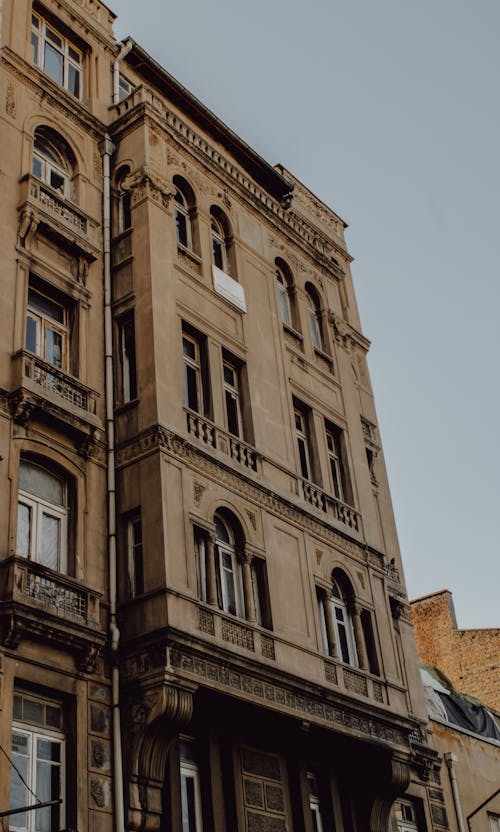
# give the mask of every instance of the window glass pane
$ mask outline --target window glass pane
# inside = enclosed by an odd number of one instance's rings
[[[288,293],[286,287],[280,284],[279,287],[279,295],[280,313],[283,324],[284,323],[290,326],[291,322],[290,305]]]
[[[68,63],[68,91],[76,97],[79,98],[80,96],[80,79],[81,75],[80,70],[73,66],[72,64]]]
[[[224,378],[225,382],[234,387],[236,387],[235,372],[234,368],[224,363],[223,374],[224,372]]]
[[[47,704],[45,708],[46,715],[45,719],[45,723],[48,727],[59,728],[61,727],[61,710],[59,707],[53,706]]]
[[[56,367],[61,369],[63,361],[63,341],[62,334],[48,327],[45,329],[45,360]]]
[[[41,802],[44,802],[60,798],[60,765],[56,765],[43,761],[39,757],[36,764],[36,793]],[[35,811],[35,828],[36,832],[59,832],[59,806],[47,807]],[[46,742],[47,745],[54,746],[54,754],[56,748],[60,755],[60,749],[59,744],[55,743]],[[39,740],[38,745],[38,754],[40,754],[40,747],[41,743]]]
[[[32,24],[34,28],[39,29],[39,18],[34,15],[32,15]]]
[[[17,524],[16,554],[26,557],[28,557],[30,553],[31,514],[31,508],[22,503],[18,503]]]
[[[32,59],[34,64],[38,66],[39,60],[39,36],[34,32],[32,32],[31,35]]]
[[[14,732],[12,736],[12,754],[27,756],[28,754],[28,738],[26,735],[17,733]],[[20,769],[24,777],[24,770],[22,770],[21,766],[16,759],[16,765]]]
[[[11,769],[10,784],[10,809],[18,808],[29,805],[30,802],[28,790],[24,784],[23,780],[29,784],[28,761],[28,737],[14,733],[12,739],[12,759],[13,765]],[[27,828],[27,813],[20,813],[12,816],[11,825],[16,828]]]
[[[40,557],[41,563],[52,569],[57,569],[59,566],[60,544],[60,519],[44,513],[43,512],[42,525],[42,536]]]
[[[56,171],[54,169],[50,169],[49,180],[48,184],[55,190],[59,191],[64,196],[65,184],[65,177],[64,177]]]
[[[233,572],[223,568],[223,578],[225,606],[225,610],[235,615],[237,613],[236,606],[236,599],[234,577]]]
[[[26,322],[26,339],[25,348],[34,353],[38,353],[38,332],[39,320],[28,314]]]
[[[80,53],[70,46],[68,46],[68,54],[70,58],[78,63],[81,63],[81,60]]]
[[[43,725],[44,723],[43,704],[39,701],[25,697],[24,702],[23,717],[25,721]]]
[[[236,396],[227,390],[225,396],[228,427],[228,431],[233,435],[239,437],[240,433],[238,414],[238,404]]]
[[[63,505],[64,499],[63,484],[61,480],[39,466],[29,462],[23,461],[20,466],[19,477],[19,487],[26,492],[39,496],[54,504]]]
[[[43,739],[39,738],[37,741],[37,759],[52,762],[61,762],[61,748],[60,743],[52,741],[48,739]]]
[[[225,525],[217,515],[215,518],[215,530],[217,539],[224,542],[231,543],[229,534]]]
[[[196,357],[196,348],[194,342],[186,338],[183,338],[183,351],[186,356],[194,360]]]
[[[15,694],[13,700],[13,719],[18,720],[22,718],[22,698],[19,694]]]
[[[221,270],[224,270],[224,266],[223,247],[220,241],[212,237],[213,261],[214,265]]]
[[[176,237],[178,242],[185,246],[189,246],[188,245],[187,218],[183,212],[179,210],[175,210],[176,228]]]
[[[63,55],[46,42],[44,52],[44,69],[46,73],[58,83],[62,84],[63,80]]]
[[[41,159],[36,156],[33,156],[32,163],[32,175],[38,178],[41,179],[43,178],[43,165]]]
[[[184,365],[185,375],[186,406],[191,409],[197,412],[200,411],[198,398],[197,379],[196,369],[186,364]]]
[[[51,41],[53,43],[60,48],[62,48],[62,40],[57,34],[47,27],[46,30],[46,39]]]
[[[301,469],[302,476],[306,479],[310,478],[308,459],[307,451],[305,441],[299,437],[298,440],[299,455],[300,459]]]
[[[65,317],[65,311],[64,307],[49,298],[30,288],[28,292],[28,303],[29,307],[59,323],[63,324]]]
[[[181,792],[182,814],[182,828],[183,832],[201,832],[201,827],[198,828],[196,817],[196,784],[193,776],[186,772],[182,772],[181,779]]]

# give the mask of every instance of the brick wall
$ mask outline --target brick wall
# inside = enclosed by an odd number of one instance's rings
[[[459,630],[457,626],[452,596],[449,591],[443,590],[410,602],[418,652],[422,663],[436,666],[447,676],[458,690],[476,697],[490,707],[500,711],[500,629]]]

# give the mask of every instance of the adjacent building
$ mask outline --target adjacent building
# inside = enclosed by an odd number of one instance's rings
[[[98,0],[4,0],[1,21],[0,123],[2,136],[0,410],[0,804],[14,832],[161,830],[200,832],[375,832],[447,829],[439,757],[430,745],[422,687],[366,358],[369,342],[361,331],[342,219],[285,169],[270,166],[133,41],[115,44],[112,12]]]

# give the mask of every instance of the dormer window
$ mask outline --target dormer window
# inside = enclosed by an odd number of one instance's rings
[[[55,81],[66,89],[77,98],[81,98],[82,92],[82,52],[53,29],[41,18],[33,13],[32,18],[31,41],[33,63],[41,69]]]

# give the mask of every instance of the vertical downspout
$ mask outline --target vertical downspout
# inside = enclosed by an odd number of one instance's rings
[[[444,753],[444,759],[449,771],[450,780],[454,805],[457,819],[459,832],[465,832],[465,830],[461,808],[456,777],[454,769],[454,764],[457,760],[456,754],[451,753]]]
[[[119,65],[122,60],[130,51],[132,49],[133,43],[129,38],[124,42],[119,44],[120,50],[116,58],[113,63],[113,87],[112,102],[114,106],[119,103]],[[0,0],[0,9],[1,5],[2,0]]]
[[[99,147],[102,156],[103,172],[103,257],[104,289],[105,383],[106,434],[107,440],[107,503],[109,591],[110,601],[110,629],[112,660],[112,694],[115,826],[116,832],[124,832],[124,813],[123,780],[119,684],[119,644],[120,634],[117,624],[117,561],[116,538],[116,501],[114,411],[113,350],[111,300],[111,197],[110,176],[111,156],[115,148],[107,134]]]

